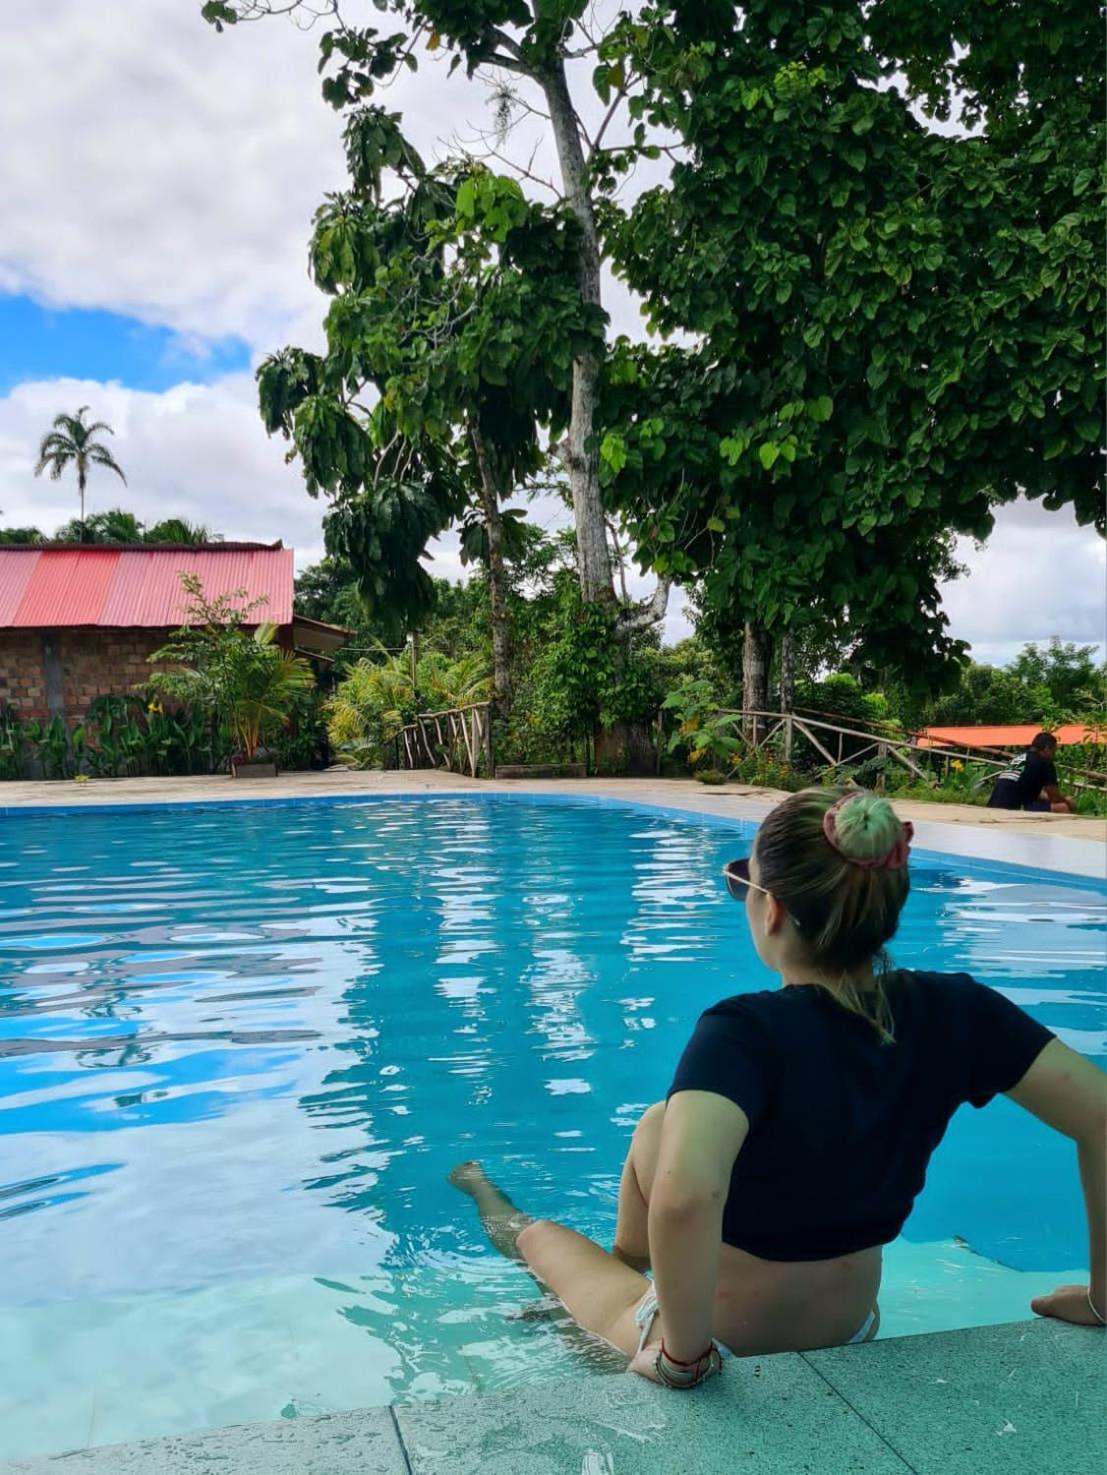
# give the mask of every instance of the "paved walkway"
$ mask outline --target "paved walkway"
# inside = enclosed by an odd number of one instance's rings
[[[742,1475],[1055,1475],[1100,1475],[1107,1466],[1107,1367],[1103,1332],[1038,1321],[730,1363],[721,1378],[690,1394],[674,1394],[625,1375],[572,1378],[494,1393],[220,1430],[196,1435],[0,1464],[0,1475]]]

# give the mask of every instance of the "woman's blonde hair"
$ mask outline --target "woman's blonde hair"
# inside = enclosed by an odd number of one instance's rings
[[[906,858],[910,833],[886,799],[868,792],[833,789],[810,789],[794,794],[777,806],[760,826],[755,847],[760,883],[788,910],[815,963],[824,971],[841,974],[840,981],[827,986],[842,1006],[870,1022],[886,1043],[894,1039],[885,981],[889,961],[883,950],[895,933],[910,888]],[[876,986],[861,986],[850,978],[850,973],[872,963]]]

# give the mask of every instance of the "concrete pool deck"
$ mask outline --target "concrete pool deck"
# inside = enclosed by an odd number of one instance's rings
[[[1098,1475],[1107,1467],[1107,1339],[1098,1331],[1036,1321],[877,1341],[861,1347],[752,1359],[729,1364],[723,1378],[690,1395],[671,1394],[635,1378],[592,1374],[492,1392],[213,1430],[182,1436],[0,1463],[0,1475],[610,1475],[908,1475]],[[369,773],[330,771],[249,784],[219,778],[135,779],[74,783],[5,783],[0,790],[0,834],[23,815],[90,809],[254,802],[355,802],[361,798],[505,793],[614,801],[736,820],[759,820],[782,794],[735,785],[713,790],[687,780],[477,781],[439,772]],[[915,823],[918,848],[1102,879],[1107,871],[1107,822],[1073,817],[1012,815],[977,808],[908,802],[895,807]]]
[[[587,798],[660,807],[737,820],[759,820],[785,795],[779,791],[733,784],[712,789],[689,779],[481,780],[439,771],[332,771],[284,773],[274,780],[236,782],[224,776],[91,780],[87,783],[34,781],[5,782],[0,788],[0,822],[16,820],[20,814],[55,810],[74,811],[104,807],[257,802],[351,801],[361,798],[471,794]],[[997,811],[974,806],[905,801],[896,803],[897,812],[916,825],[916,848],[1107,879],[1107,819]]]
[[[723,1377],[688,1395],[675,1394],[628,1376],[573,1377],[496,1392],[256,1425],[0,1464],[0,1475],[694,1475],[1067,1475],[1100,1475],[1107,1464],[1107,1369],[1104,1333],[1046,1320],[875,1342],[859,1347],[749,1359],[728,1364]]]

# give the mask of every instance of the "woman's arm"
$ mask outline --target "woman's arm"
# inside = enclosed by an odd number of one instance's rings
[[[669,1099],[664,1120],[657,1167],[650,1197],[648,1227],[652,1267],[665,1329],[665,1348],[672,1357],[686,1362],[696,1358],[711,1344],[712,1314],[720,1251],[722,1221],[733,1165],[749,1131],[749,1119],[739,1106],[724,1097],[706,1091],[681,1091]]]
[[[1089,1228],[1091,1287],[1061,1287],[1051,1295],[1035,1299],[1031,1306],[1038,1313],[1081,1324],[1101,1324],[1107,1313],[1107,1079],[1092,1063],[1057,1040],[1052,1040],[1041,1052],[1020,1082],[1008,1093],[1013,1100],[1047,1124],[1076,1142]]]

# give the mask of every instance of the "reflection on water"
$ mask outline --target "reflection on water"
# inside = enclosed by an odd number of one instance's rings
[[[572,1336],[522,1271],[489,1253],[470,1205],[444,1182],[455,1161],[479,1155],[519,1205],[609,1241],[621,1159],[638,1114],[662,1094],[698,1011],[728,992],[770,986],[718,878],[723,859],[748,846],[750,832],[590,805],[442,801],[11,820],[0,833],[0,1244],[6,1271],[0,1304],[0,1455],[32,1448],[17,1409],[64,1421],[95,1367],[101,1441],[193,1425],[278,1416],[471,1386],[503,1386],[576,1365],[612,1366],[606,1351]],[[994,867],[920,864],[897,952],[905,963],[969,971],[1001,987],[1088,1054],[1105,1054],[1105,893],[1084,881],[1016,879]],[[918,1242],[968,1241],[988,1265],[1035,1273],[1079,1265],[1084,1253],[1078,1192],[1065,1147],[1004,1103],[956,1121],[908,1233]],[[992,1313],[967,1297],[927,1296],[916,1261],[902,1288],[902,1329]],[[111,1381],[144,1391],[142,1427],[109,1419]],[[885,1326],[898,1315],[890,1268]]]

